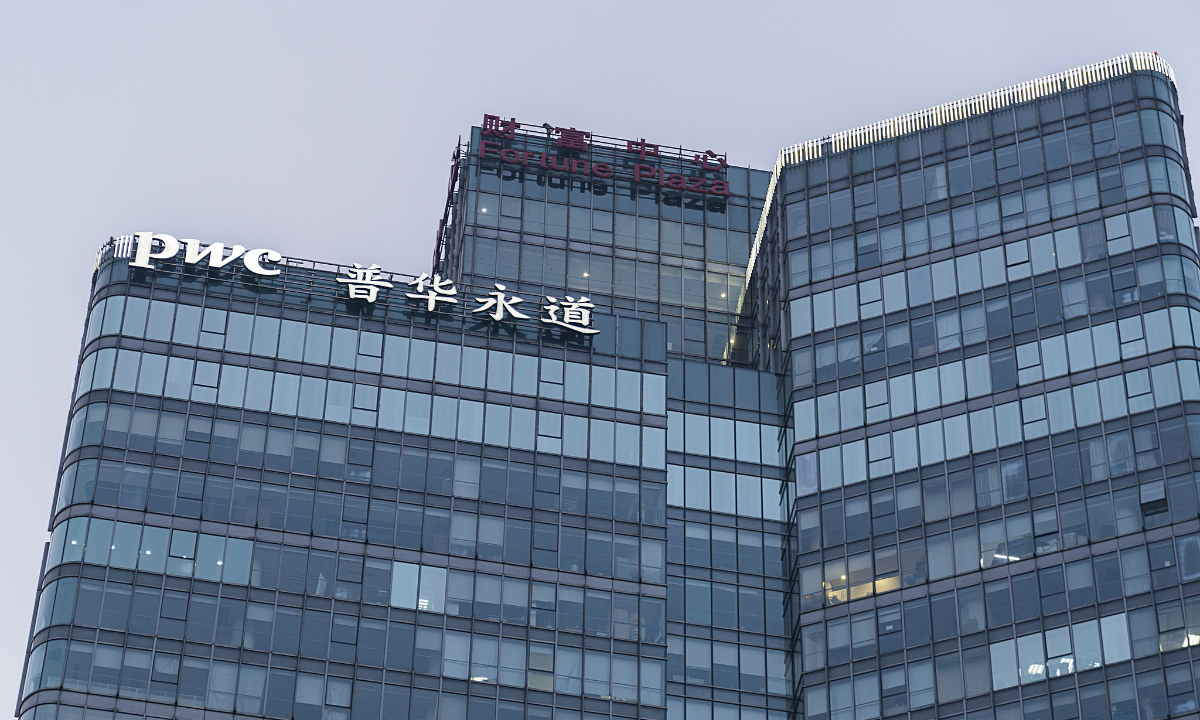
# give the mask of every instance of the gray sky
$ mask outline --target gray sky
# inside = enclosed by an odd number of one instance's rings
[[[5,312],[0,325],[10,350],[1,355],[0,454],[5,459],[5,501],[0,506],[0,575],[6,580],[0,608],[0,706],[16,696],[77,357],[94,252],[108,236],[146,230],[277,250],[287,255],[337,262],[379,263],[388,271],[417,272],[428,267],[453,145],[486,112],[624,137],[725,151],[732,162],[770,168],[780,147],[1133,51],[1159,51],[1176,69],[1186,115],[1200,110],[1200,51],[1195,42],[1200,3],[1191,2],[854,2],[805,3],[681,2],[532,3],[511,1],[423,3],[205,2],[28,3],[0,0],[0,229],[9,268],[0,290]]]

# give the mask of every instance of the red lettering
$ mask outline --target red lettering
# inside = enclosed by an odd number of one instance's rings
[[[499,142],[484,140],[481,143],[479,151],[479,157],[482,159],[486,158],[487,152],[498,153],[501,146]]]
[[[615,171],[613,165],[536,152],[523,152],[509,148],[502,148],[499,142],[482,140],[479,147],[479,157],[484,160],[490,155],[497,155],[503,163],[528,165],[534,162],[543,168],[559,172],[593,176],[606,179],[613,178]],[[670,189],[700,194],[710,194],[726,197],[730,195],[728,181],[700,178],[689,178],[679,173],[668,173],[659,167],[638,163],[633,168],[634,183],[653,182]]]
[[[654,180],[658,179],[659,173],[658,168],[645,165],[639,163],[634,165],[634,182],[639,183],[644,179]]]

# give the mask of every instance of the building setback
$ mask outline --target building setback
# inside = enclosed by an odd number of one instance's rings
[[[1173,71],[1155,54],[1134,54],[784,149],[770,172],[731,165],[721,150],[694,150],[487,115],[456,153],[431,268],[417,277],[355,257],[340,265],[286,258],[270,248],[207,245],[154,231],[110,239],[99,252],[17,712],[23,720],[270,717],[303,720],[599,720],[608,716],[665,720],[1148,718],[1197,716],[1190,648],[1200,642],[1200,255]]]

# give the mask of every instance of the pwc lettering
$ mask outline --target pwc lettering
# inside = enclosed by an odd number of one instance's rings
[[[276,264],[283,258],[277,251],[263,248],[247,250],[241,245],[233,245],[228,256],[224,256],[225,248],[222,243],[214,243],[202,248],[199,240],[193,239],[178,240],[173,236],[148,232],[137,232],[134,258],[128,265],[135,267],[154,269],[150,259],[172,259],[179,253],[181,242],[186,249],[183,264],[197,265],[206,259],[210,268],[219,269],[239,258],[248,271],[255,274],[265,276],[274,276],[280,274],[280,270],[276,268],[264,267],[264,263],[269,264]],[[155,241],[162,244],[162,249],[155,253],[154,248]]]
[[[615,170],[610,164],[534,151],[522,151],[503,147],[500,141],[486,138],[514,139],[520,125],[514,118],[506,121],[497,116],[485,115],[482,127],[482,138],[479,149],[479,157],[481,161],[494,154],[502,163],[539,167],[547,170],[577,175],[589,175],[603,179],[612,179]],[[706,195],[729,196],[728,181],[701,177],[691,177],[676,173],[669,173],[657,165],[648,164],[647,158],[659,158],[659,146],[644,139],[626,141],[625,151],[637,155],[638,159],[633,168],[634,184],[653,183],[672,190]],[[555,128],[558,149],[588,152],[591,133],[573,128]],[[695,155],[692,162],[706,172],[722,171],[729,167],[725,157],[710,151]]]

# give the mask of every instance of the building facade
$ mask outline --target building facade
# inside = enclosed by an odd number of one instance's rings
[[[430,276],[359,263],[334,265],[145,232],[108,241],[98,256],[17,714],[25,720],[265,717],[304,720],[599,720],[608,716],[668,720],[782,720],[786,718],[1153,718],[1197,715],[1190,650],[1200,636],[1200,270],[1189,176],[1173,73],[1156,55],[1137,54],[785,149],[770,172],[729,165],[725,155],[488,116],[456,152]]]
[[[1172,75],[1157,56],[1144,54],[1081,69],[783,151],[777,166],[753,284],[762,297],[787,298],[786,329],[766,335],[788,338],[794,432],[788,601],[794,706],[806,718],[943,717],[988,718],[1160,718],[1196,715],[1191,652],[1200,634],[1200,542],[1194,464],[1200,445],[1200,389],[1196,372],[1197,269],[1193,202]]]

